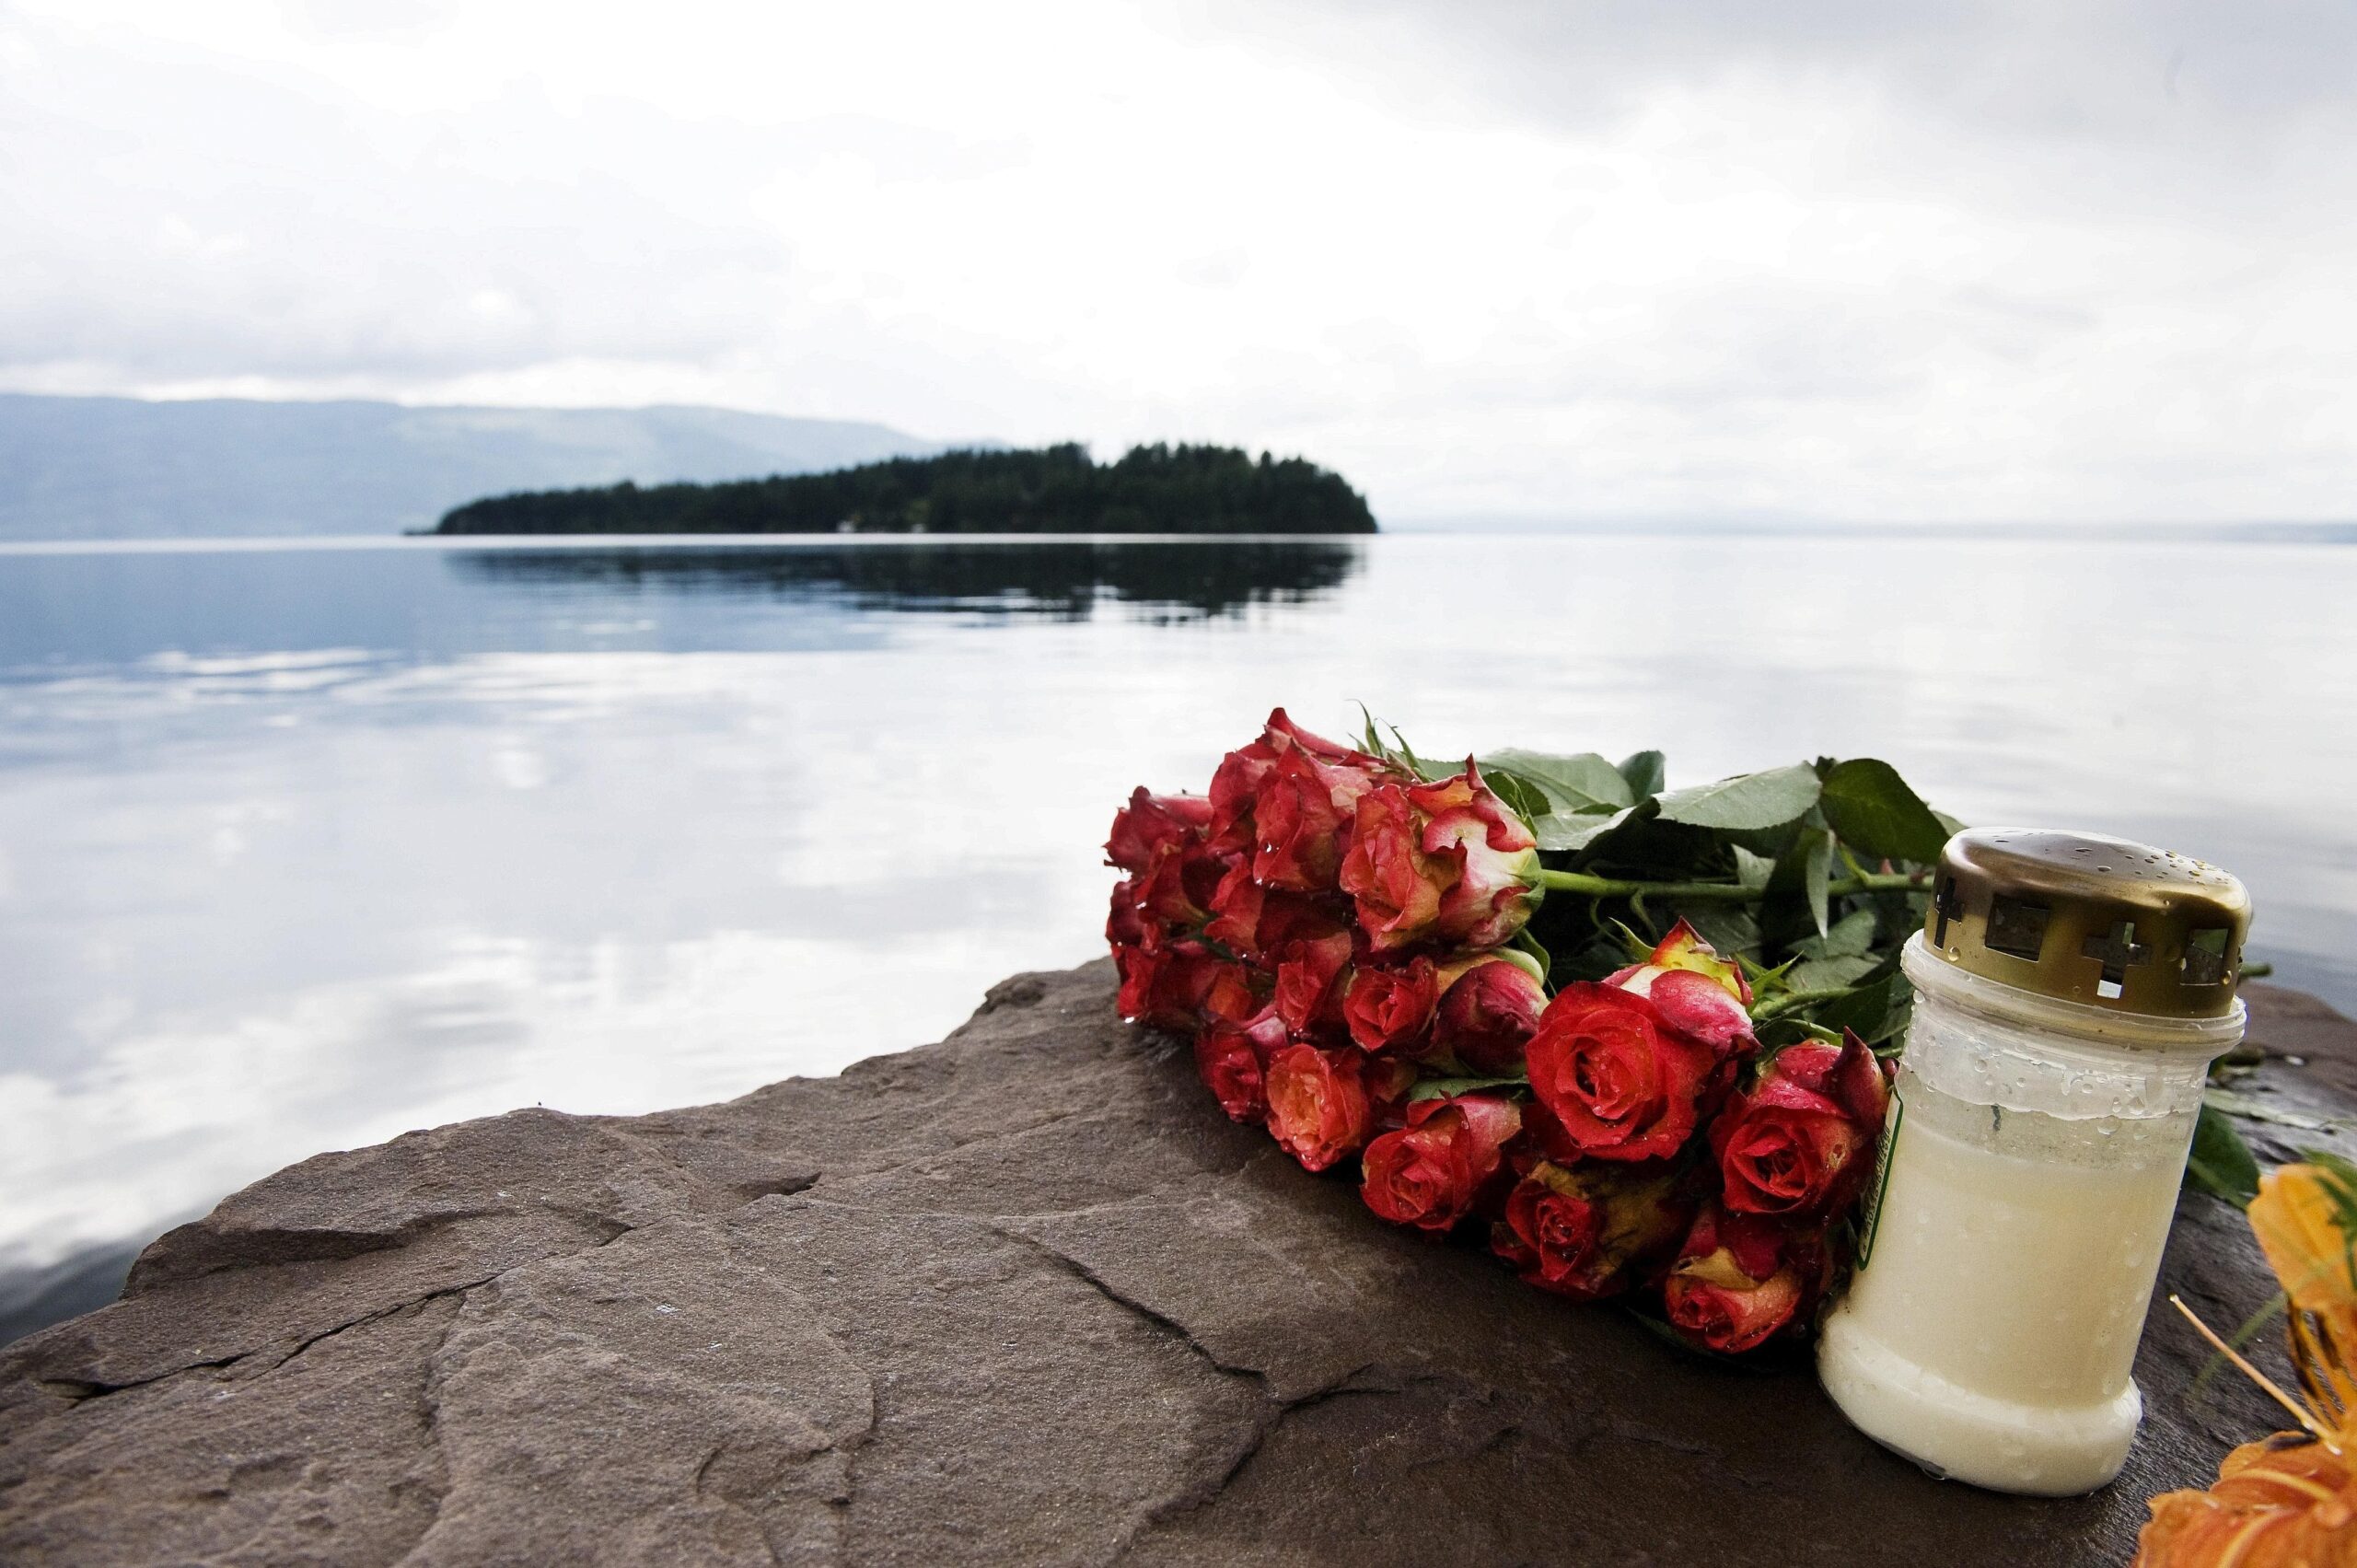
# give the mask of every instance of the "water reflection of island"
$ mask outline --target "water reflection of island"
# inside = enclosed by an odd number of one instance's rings
[[[865,609],[1083,620],[1106,600],[1132,607],[1146,620],[1197,619],[1234,614],[1255,603],[1303,603],[1324,597],[1353,576],[1363,563],[1362,546],[1347,540],[1230,540],[1213,541],[957,543],[883,543],[838,546],[618,547],[610,549],[500,550],[455,553],[450,563],[462,575],[507,585],[593,585],[605,589],[770,598],[839,597]]]

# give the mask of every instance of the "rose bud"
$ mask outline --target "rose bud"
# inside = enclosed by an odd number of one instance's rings
[[[1272,978],[1234,961],[1216,962],[1197,1010],[1202,1024],[1241,1026],[1271,1008]]]
[[[1362,1156],[1362,1195],[1371,1210],[1387,1221],[1439,1233],[1451,1229],[1470,1212],[1484,1183],[1499,1169],[1503,1145],[1519,1131],[1519,1112],[1513,1101],[1497,1096],[1479,1094],[1419,1100],[1409,1105],[1405,1128],[1375,1137]]]
[[[1272,1053],[1266,1070],[1267,1117],[1271,1136],[1306,1169],[1320,1171],[1356,1153],[1365,1143],[1373,1127],[1373,1105],[1364,1081],[1362,1054],[1352,1049],[1326,1050],[1296,1042]]]
[[[1713,1121],[1708,1138],[1721,1174],[1724,1205],[1738,1213],[1788,1216],[1838,1214],[1854,1197],[1870,1168],[1887,1104],[1887,1082],[1873,1053],[1854,1033],[1846,1033],[1841,1046],[1809,1040],[1782,1049],[1763,1066],[1754,1085],[1735,1096]]]
[[[1453,962],[1440,970],[1441,990],[1433,1021],[1432,1039],[1435,1053],[1452,1057],[1477,1074],[1514,1074],[1524,1070],[1526,1044],[1535,1032],[1548,1001],[1542,981],[1519,961],[1520,955],[1492,954]]]
[[[1230,865],[1199,840],[1188,842],[1167,842],[1156,848],[1145,872],[1137,878],[1137,901],[1144,912],[1171,930],[1193,932],[1211,919],[1209,906]]]
[[[1204,797],[1182,795],[1155,796],[1140,785],[1126,807],[1117,812],[1107,846],[1108,863],[1137,875],[1147,870],[1157,849],[1167,843],[1184,843],[1202,839],[1212,819],[1212,802]]]
[[[1338,900],[1271,889],[1252,879],[1249,855],[1237,856],[1211,896],[1212,917],[1203,935],[1260,967],[1274,970],[1283,950],[1295,941],[1323,939],[1347,931],[1348,904]]]
[[[1192,1030],[1201,1021],[1202,1005],[1225,970],[1233,968],[1197,942],[1150,942],[1115,948],[1114,957],[1120,974],[1118,1005],[1120,1016],[1135,1022],[1175,1031]]]
[[[1342,1013],[1353,1041],[1370,1053],[1388,1051],[1410,1056],[1420,1055],[1426,1043],[1439,993],[1436,967],[1429,958],[1419,956],[1399,967],[1356,966],[1342,1001]]]
[[[1808,1235],[1788,1231],[1757,1216],[1727,1214],[1713,1203],[1701,1212],[1663,1285],[1667,1320],[1693,1342],[1713,1351],[1735,1353],[1749,1351],[1798,1319],[1826,1282],[1821,1242]]]
[[[1630,966],[1608,977],[1605,983],[1648,998],[1670,1026],[1723,1051],[1747,1050],[1756,1046],[1748,1009],[1753,994],[1739,964],[1723,958],[1681,918],[1643,964]]]
[[[1251,852],[1258,842],[1254,816],[1258,796],[1282,757],[1295,750],[1318,761],[1332,763],[1352,761],[1381,768],[1378,761],[1301,729],[1280,708],[1272,711],[1260,738],[1226,755],[1213,775],[1209,794],[1209,835],[1222,850]]]
[[[1288,1042],[1285,1028],[1271,1009],[1243,1024],[1219,1023],[1206,1028],[1194,1042],[1194,1054],[1200,1077],[1232,1121],[1260,1123],[1267,1115],[1266,1074],[1267,1061]]]
[[[1432,940],[1476,947],[1500,947],[1520,928],[1542,897],[1535,840],[1527,823],[1482,783],[1470,761],[1461,774],[1427,784],[1385,783],[1359,797],[1338,884],[1354,898],[1359,923],[1378,954]]]
[[[1138,883],[1136,877],[1123,877],[1113,888],[1105,934],[1109,944],[1116,947],[1142,943],[1145,938],[1145,923],[1137,902]]]
[[[1286,947],[1275,971],[1275,999],[1278,1011],[1291,1031],[1298,1036],[1341,1040],[1349,1033],[1341,1002],[1348,990],[1353,946],[1349,933],[1337,933],[1318,939],[1295,941]]]
[[[1666,1157],[1684,1144],[1724,1081],[1719,1052],[1711,1044],[1668,1026],[1649,998],[1601,983],[1577,982],[1563,987],[1545,1010],[1525,1052],[1534,1094],[1544,1103],[1568,1141],[1585,1155],[1612,1161]]]
[[[1540,1161],[1508,1196],[1503,1219],[1492,1226],[1492,1249],[1515,1267],[1526,1282],[1577,1300],[1595,1300],[1627,1290],[1649,1269],[1674,1250],[1686,1233],[1692,1204],[1679,1201],[1676,1174],[1659,1166],[1564,1166]]]

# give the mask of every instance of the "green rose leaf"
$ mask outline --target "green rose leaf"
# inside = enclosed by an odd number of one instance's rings
[[[1904,1033],[1911,1019],[1912,988],[1902,973],[1894,970],[1884,978],[1813,1009],[1813,1021],[1836,1033],[1846,1028],[1855,1032],[1870,1045],[1878,1045]]]
[[[2185,1174],[2185,1181],[2240,1208],[2247,1208],[2258,1191],[2259,1171],[2253,1155],[2225,1112],[2205,1102],[2200,1113]]]
[[[1796,764],[1671,792],[1660,797],[1660,814],[1666,820],[1715,830],[1747,831],[1774,828],[1797,820],[1817,803],[1821,786],[1817,772],[1808,764]]]
[[[1640,798],[1622,773],[1603,757],[1591,753],[1558,757],[1520,749],[1507,749],[1480,760],[1484,772],[1493,767],[1506,770],[1543,789],[1554,802],[1556,811],[1576,814],[1608,813],[1629,807]]]
[[[1793,952],[1803,959],[1820,959],[1855,957],[1868,954],[1874,944],[1877,927],[1876,912],[1870,909],[1862,909],[1849,914],[1820,936],[1804,938],[1792,944]]]
[[[1584,849],[1631,819],[1636,808],[1632,807],[1606,816],[1594,814],[1581,815],[1553,814],[1535,822],[1533,828],[1539,850],[1550,852],[1571,852]]]
[[[1532,825],[1535,833],[1539,823],[1550,817],[1556,808],[1553,801],[1539,785],[1511,771],[1502,768],[1483,768],[1482,779],[1508,807]]]
[[[1823,830],[1812,830],[1805,865],[1805,887],[1811,913],[1820,938],[1829,935],[1829,887],[1832,860],[1832,834]]]
[[[1498,1076],[1494,1077],[1456,1077],[1422,1079],[1414,1086],[1408,1098],[1411,1103],[1434,1098],[1454,1098],[1460,1095],[1504,1087],[1522,1088],[1527,1086],[1528,1079],[1519,1076]]]
[[[1634,798],[1641,800],[1662,792],[1666,780],[1664,753],[1655,749],[1637,752],[1620,761],[1617,769],[1626,782]]]
[[[1828,823],[1853,851],[1869,860],[1887,859],[1925,864],[1936,862],[1950,830],[1887,762],[1869,758],[1839,761],[1823,777],[1819,804]]]

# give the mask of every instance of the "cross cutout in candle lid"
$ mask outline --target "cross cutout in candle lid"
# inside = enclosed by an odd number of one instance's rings
[[[2120,995],[2128,967],[2147,962],[2150,958],[2150,947],[2134,942],[2134,923],[2123,919],[2101,935],[2088,937],[2082,946],[2082,956],[2101,960],[2103,967],[2097,990],[2100,996],[2109,998]]]
[[[1961,917],[1963,911],[1961,898],[1953,877],[1942,881],[1934,895],[1933,907],[1937,917],[1933,935],[1933,946],[1945,948],[1950,923]]]

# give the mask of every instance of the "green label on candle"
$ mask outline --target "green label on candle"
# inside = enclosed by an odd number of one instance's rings
[[[1875,1174],[1868,1185],[1864,1208],[1859,1221],[1859,1243],[1854,1270],[1864,1271],[1873,1251],[1891,1170],[1892,1160],[1904,1114],[1904,1103],[1894,1086]]]

